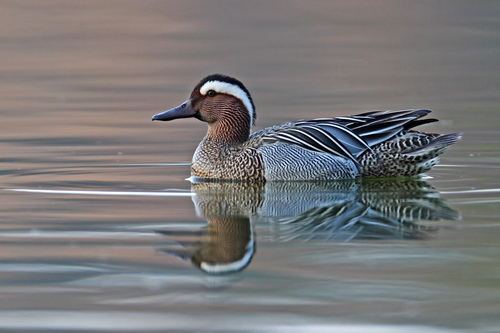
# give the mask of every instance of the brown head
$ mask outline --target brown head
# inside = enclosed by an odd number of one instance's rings
[[[239,144],[245,142],[248,138],[256,117],[254,105],[250,94],[244,85],[239,81],[231,77],[219,74],[214,74],[206,77],[199,82],[193,90],[189,99],[178,107],[155,115],[152,120],[158,120],[167,121],[179,118],[193,117],[208,123],[207,139],[228,144]]]

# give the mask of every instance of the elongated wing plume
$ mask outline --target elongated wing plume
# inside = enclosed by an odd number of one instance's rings
[[[292,123],[287,127],[265,134],[266,141],[279,141],[297,145],[310,150],[329,153],[348,158],[357,163],[356,157],[372,147],[393,137],[404,130],[427,123],[437,121],[436,119],[418,120],[431,112],[430,110],[403,110],[401,111],[374,111],[352,116],[332,118],[321,118],[299,121]]]

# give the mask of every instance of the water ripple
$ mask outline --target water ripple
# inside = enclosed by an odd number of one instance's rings
[[[53,194],[83,195],[87,195],[118,196],[134,196],[157,197],[192,197],[194,194],[190,192],[158,192],[130,191],[132,192],[124,191],[108,191],[74,190],[64,190],[42,189],[3,189],[6,191],[17,192],[30,193]]]

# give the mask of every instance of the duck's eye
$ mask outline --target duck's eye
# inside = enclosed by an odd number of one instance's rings
[[[216,94],[215,90],[210,90],[205,94],[210,97],[214,97]]]

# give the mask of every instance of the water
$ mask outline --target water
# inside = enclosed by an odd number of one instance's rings
[[[499,133],[500,41],[498,17],[500,6],[495,2],[443,1],[396,2],[387,0],[375,4],[371,1],[294,3],[285,1],[234,3],[230,1],[44,2],[5,2],[0,3],[0,85],[2,89],[0,196],[0,329],[23,331],[171,331],[398,332],[500,332],[500,226]],[[375,109],[430,108],[442,122],[426,126],[426,132],[464,132],[464,139],[444,154],[441,164],[420,181],[278,184],[253,187],[194,185],[187,181],[192,153],[206,131],[205,125],[191,118],[170,123],[151,123],[151,115],[184,102],[197,80],[214,71],[238,76],[251,90],[258,112],[257,129],[294,119],[352,114]]]

